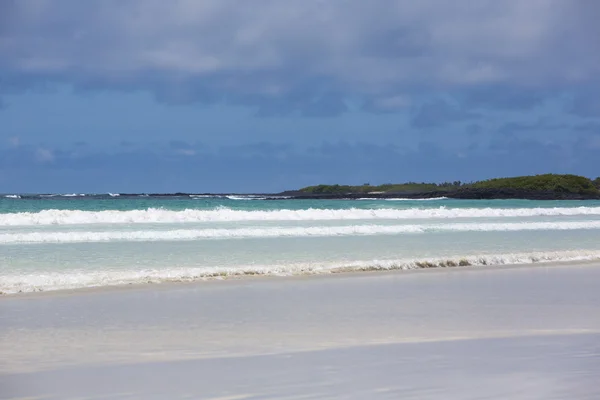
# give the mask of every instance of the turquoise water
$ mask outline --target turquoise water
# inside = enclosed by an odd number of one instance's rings
[[[163,208],[171,210],[198,209],[213,209],[220,206],[242,210],[268,210],[287,209],[298,210],[311,208],[320,209],[339,209],[356,208],[367,209],[396,208],[400,209],[409,208],[436,208],[442,206],[457,208],[483,208],[487,207],[502,208],[534,208],[539,207],[548,208],[557,207],[600,206],[600,201],[542,201],[520,200],[465,200],[445,199],[423,200],[293,200],[286,199],[276,200],[262,200],[258,195],[254,201],[252,197],[232,196],[240,199],[232,199],[225,197],[174,196],[170,197],[121,196],[115,197],[100,195],[96,198],[87,196],[71,197],[56,196],[52,197],[14,198],[0,197],[0,213],[27,212],[36,212],[49,209],[66,210],[102,211],[107,210],[135,210],[151,208]]]
[[[301,200],[235,196],[224,197],[190,196],[168,197],[99,195],[95,196],[64,196],[0,197],[0,292],[9,293],[120,285],[136,283],[197,280],[256,274],[283,275],[378,269],[403,269],[460,264],[488,265],[600,259],[600,201],[460,200],[443,199],[425,200]]]

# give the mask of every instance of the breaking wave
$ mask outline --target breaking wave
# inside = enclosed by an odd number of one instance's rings
[[[79,193],[81,194],[73,193],[70,193],[66,194],[62,194],[58,196],[65,197],[85,197],[86,195],[87,194]]]
[[[243,195],[228,195],[224,196],[228,199],[233,200],[264,200],[268,198],[263,196]]]
[[[277,237],[317,237],[415,234],[441,232],[470,232],[558,230],[579,230],[600,229],[600,221],[596,221],[546,222],[486,223],[460,223],[409,225],[362,225],[340,226],[285,227],[222,229],[217,228],[207,229],[150,230],[142,231],[136,231],[42,232],[4,233],[0,234],[0,244],[57,243],[102,242],[127,241],[174,241],[208,239],[272,238]]]
[[[376,220],[431,219],[515,217],[558,216],[575,216],[579,215],[600,216],[600,207],[582,207],[526,208],[451,208],[441,207],[437,208],[385,209],[311,209],[293,210],[289,209],[252,211],[238,210],[222,207],[210,210],[188,209],[177,211],[158,208],[124,211],[113,210],[99,211],[65,210],[50,209],[38,212],[0,213],[0,226],[59,225],[86,224],[112,224],[157,223],[216,222],[239,221],[304,221],[349,220]]]
[[[377,201],[381,200],[382,201],[416,201],[414,202],[423,201],[431,201],[442,200],[446,200],[449,198],[445,197],[434,197],[432,198],[359,198],[356,200],[362,200]]]
[[[590,261],[600,260],[600,251],[563,251],[558,252],[476,255],[471,255],[440,258],[385,260],[327,263],[301,263],[285,265],[242,265],[235,267],[183,267],[158,269],[87,271],[71,271],[14,275],[5,275],[0,278],[0,294],[11,294],[25,292],[49,291],[138,284],[176,282],[190,282],[214,279],[260,275],[283,276],[368,271],[410,270],[432,268],[446,268],[470,266],[485,266],[518,265],[540,263]]]

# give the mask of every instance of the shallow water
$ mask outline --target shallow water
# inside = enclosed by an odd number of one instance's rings
[[[265,200],[255,197],[171,197],[56,196],[27,198],[0,198],[0,291],[5,294],[154,282],[198,280],[219,277],[263,274],[278,275],[325,273],[342,270],[407,269],[435,266],[509,264],[561,261],[600,260],[600,201],[454,200]]]

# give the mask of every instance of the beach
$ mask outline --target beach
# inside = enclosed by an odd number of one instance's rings
[[[131,196],[66,194],[0,198],[0,399],[178,399],[461,399],[595,399],[600,397],[595,378],[600,375],[600,247],[600,201],[460,200],[451,199],[271,200],[253,196]]]
[[[595,378],[600,375],[600,291],[596,290],[600,275],[599,262],[505,267],[491,266],[292,277],[269,277],[217,280],[194,283],[149,285],[3,296],[0,300],[0,398],[76,399],[89,398],[194,398],[219,399],[299,398],[532,399],[596,399],[600,394]]]
[[[600,400],[600,47],[600,1],[330,0],[295,1],[153,0],[0,0],[0,400],[171,399],[245,400]]]

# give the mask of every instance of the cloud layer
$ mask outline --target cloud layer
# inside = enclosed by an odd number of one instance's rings
[[[600,145],[600,2],[593,0],[446,0],[314,0],[292,1],[264,0],[0,0],[0,184],[20,190],[49,190],[73,183],[81,186],[77,190],[146,190],[191,190],[201,177],[208,190],[280,190],[311,183],[416,180],[467,180],[502,175],[544,172],[574,172],[596,177]],[[152,179],[145,176],[151,168],[158,170]]]
[[[357,95],[369,100],[372,107],[384,110],[404,103],[397,96],[424,88],[448,89],[488,85],[504,85],[523,88],[580,85],[596,81],[600,75],[600,54],[597,50],[597,39],[600,35],[600,4],[592,0],[510,0],[499,2],[494,0],[441,2],[436,0],[411,1],[375,0],[368,3],[358,0],[306,0],[301,2],[213,0],[196,1],[184,0],[113,0],[95,1],[7,0],[0,5],[0,67],[16,86],[19,79],[67,81],[85,89],[108,86],[125,90],[138,88],[151,89],[161,100],[174,103],[196,101],[203,102],[226,101],[245,104],[265,104],[265,113],[274,112],[268,103],[284,99],[291,109],[327,109],[333,114],[345,109],[331,97]]]

